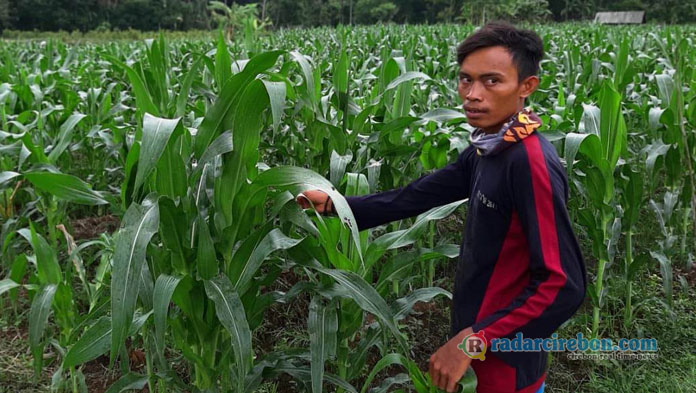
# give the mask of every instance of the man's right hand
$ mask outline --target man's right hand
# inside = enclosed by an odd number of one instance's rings
[[[328,214],[334,212],[333,202],[325,192],[318,190],[309,190],[301,193],[297,196],[296,201],[302,209],[311,208],[313,204],[315,211],[321,214]]]

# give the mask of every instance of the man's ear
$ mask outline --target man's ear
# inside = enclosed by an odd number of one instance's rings
[[[539,80],[538,76],[533,75],[526,78],[521,82],[520,93],[520,98],[526,98],[532,94],[537,89],[539,84]]]

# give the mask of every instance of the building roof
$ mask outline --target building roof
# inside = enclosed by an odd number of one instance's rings
[[[641,24],[644,22],[645,12],[643,11],[626,11],[624,12],[598,12],[595,17],[594,22],[605,24]]]

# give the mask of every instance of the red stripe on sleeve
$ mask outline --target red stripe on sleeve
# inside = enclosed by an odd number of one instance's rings
[[[529,248],[517,212],[513,210],[510,225],[489,281],[478,313],[476,318],[476,322],[480,321],[511,303],[529,283]]]

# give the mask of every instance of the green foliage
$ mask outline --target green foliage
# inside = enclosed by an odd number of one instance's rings
[[[267,27],[342,25],[394,22],[415,24],[462,21],[477,24],[496,19],[504,19],[514,22],[532,22],[552,19],[556,21],[592,20],[596,12],[605,11],[644,10],[647,22],[684,23],[696,21],[696,6],[693,0],[590,0],[499,0],[484,2],[469,0],[266,0],[205,1],[201,0],[124,0],[112,1],[90,0],[62,0],[58,1],[40,0],[0,0],[0,31],[16,30],[31,31],[121,31],[134,29],[139,31],[208,29],[219,26],[229,32],[229,37],[246,34],[253,30],[262,31]]]
[[[366,24],[391,21],[397,12],[398,8],[393,2],[381,0],[357,0],[355,7],[355,20]]]
[[[491,1],[483,3],[471,0],[464,0],[461,9],[461,13],[456,20],[465,21],[474,24],[484,24],[488,21],[497,20],[538,22],[548,19],[551,14],[548,8],[548,4],[547,0],[505,0]]]
[[[35,29],[53,31],[62,30],[67,31],[78,30],[83,31],[95,29],[98,27],[122,30],[131,28],[145,31],[149,31],[161,29],[186,30],[193,28],[203,28],[208,26],[208,18],[204,5],[197,1],[173,0],[125,0],[113,2],[102,2],[95,0],[62,0],[58,1],[36,0],[18,0],[9,7],[7,12],[8,18],[16,22],[9,24],[2,24],[4,28],[17,28],[25,30]],[[0,16],[3,6],[0,1]]]
[[[217,27],[227,32],[227,39],[241,35],[248,46],[251,45],[251,40],[256,39],[260,32],[271,25],[268,18],[261,19],[259,16],[259,10],[256,3],[241,5],[234,3],[230,6],[218,1],[210,1],[208,7],[214,20],[217,24]]]
[[[302,391],[323,391],[331,384],[345,391],[369,390],[388,366],[396,367],[404,374],[383,380],[383,390],[399,384],[422,393],[435,390],[409,349],[418,341],[404,327],[417,304],[452,295],[435,281],[434,269],[457,255],[460,227],[447,217],[461,212],[465,200],[438,207],[413,218],[360,232],[344,196],[372,193],[401,186],[455,159],[467,145],[471,129],[459,109],[452,53],[461,38],[472,32],[473,25],[383,26],[283,30],[256,39],[252,46],[217,34],[195,39],[167,33],[145,41],[69,44],[54,40],[5,43],[0,52],[0,267],[0,296],[10,302],[7,312],[29,320],[31,354],[37,371],[52,368],[55,391],[79,391],[88,362],[108,353],[123,368],[111,391],[148,386],[149,391],[253,391],[287,373]],[[548,45],[538,90],[528,101],[544,120],[543,134],[555,144],[569,174],[569,212],[582,242],[592,285],[588,295],[593,314],[581,314],[577,323],[599,335],[611,329],[618,312],[628,321],[621,328],[634,335],[647,303],[670,312],[678,309],[679,271],[690,267],[694,258],[694,101],[694,75],[693,27],[629,27],[565,25],[535,27]],[[307,323],[291,333],[301,338],[266,348],[255,341],[278,307],[306,307]],[[334,200],[338,216],[327,217],[299,209],[293,198],[308,188],[325,190]],[[118,231],[78,238],[78,219],[106,217],[120,220]],[[659,280],[650,297],[631,288],[648,270]],[[126,360],[132,349],[146,353],[146,368],[135,373]],[[291,288],[278,290],[281,274],[296,278]],[[470,374],[460,383],[471,391],[476,380]]]

